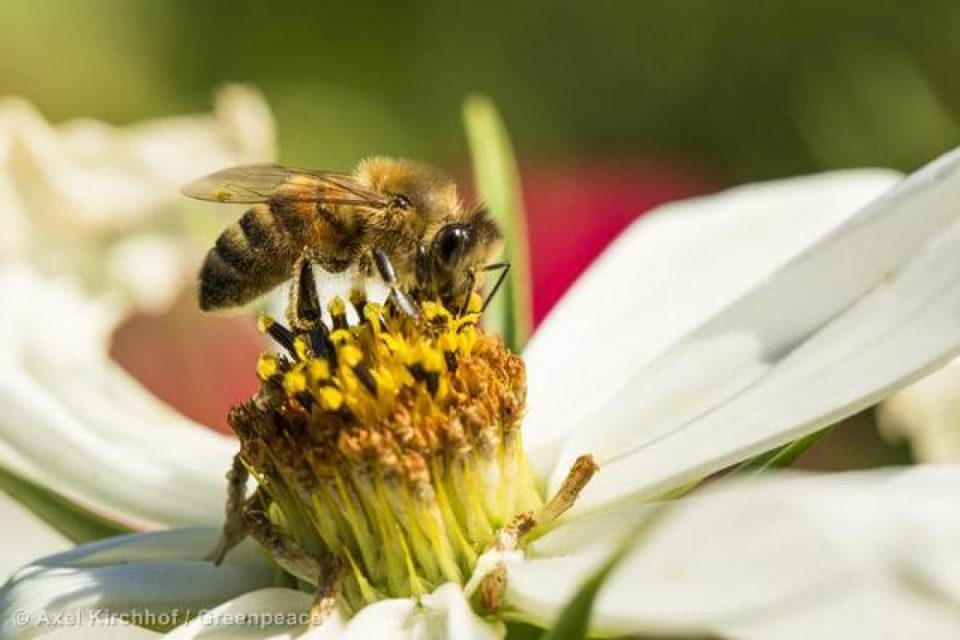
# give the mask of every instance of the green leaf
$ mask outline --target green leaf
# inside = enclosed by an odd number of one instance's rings
[[[618,548],[581,586],[561,613],[553,627],[541,636],[541,640],[581,640],[586,638],[592,611],[597,595],[611,573],[650,528],[659,521],[668,508],[666,504],[651,507],[651,513],[629,534]]]
[[[490,330],[502,336],[510,350],[520,351],[532,331],[532,321],[530,291],[530,271],[527,248],[526,224],[517,165],[506,129],[493,103],[483,96],[471,96],[465,101],[463,113],[478,194],[500,226],[505,238],[504,259],[511,263],[511,270],[500,291],[491,302],[484,320]]]
[[[823,437],[833,431],[833,427],[829,427],[805,436],[787,444],[744,461],[734,470],[734,474],[745,475],[750,475],[778,468],[784,468],[791,465],[804,453]]]
[[[580,588],[571,601],[567,604],[553,627],[541,636],[541,640],[581,640],[587,637],[591,613],[597,594],[609,575],[620,561],[622,554],[618,552],[604,563]]]
[[[54,529],[73,542],[79,544],[121,534],[129,533],[133,530],[108,520],[73,503],[51,491],[38,486],[5,470],[0,469],[0,490],[6,493]]]
[[[544,632],[542,628],[527,623],[512,621],[505,621],[506,633],[506,640],[538,640]]]

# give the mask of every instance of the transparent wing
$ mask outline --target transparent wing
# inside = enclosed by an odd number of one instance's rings
[[[196,199],[224,203],[258,203],[278,199],[299,202],[311,202],[376,207],[385,207],[388,203],[386,198],[361,186],[351,176],[341,173],[292,168],[273,164],[260,164],[233,167],[210,174],[188,184],[181,189],[183,194]]]

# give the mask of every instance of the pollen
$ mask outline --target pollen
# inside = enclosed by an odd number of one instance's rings
[[[338,598],[353,611],[377,599],[423,595],[445,582],[465,583],[471,576],[478,556],[493,545],[519,514],[537,512],[545,507],[523,449],[520,428],[525,405],[526,383],[523,361],[480,325],[480,301],[476,295],[454,310],[435,300],[410,295],[416,314],[389,299],[381,305],[355,293],[347,301],[336,297],[326,305],[330,320],[323,321],[317,301],[299,301],[317,306],[289,319],[291,328],[264,316],[258,325],[280,345],[280,352],[263,354],[255,366],[262,387],[250,401],[232,409],[230,421],[241,442],[240,463],[257,482],[257,493],[248,501],[305,554],[319,560],[332,558],[341,569]],[[348,321],[348,303],[357,312],[355,321]]]

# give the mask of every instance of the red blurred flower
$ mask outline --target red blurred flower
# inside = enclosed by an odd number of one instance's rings
[[[188,417],[226,433],[232,433],[225,418],[229,408],[250,398],[259,386],[253,365],[266,344],[250,317],[203,314],[197,307],[192,292],[186,292],[169,311],[161,315],[138,314],[123,324],[114,335],[112,356],[155,395]]]
[[[601,162],[580,162],[575,164],[552,165],[538,164],[525,165],[522,174],[524,199],[527,212],[532,278],[534,324],[538,324],[576,278],[622,230],[643,213],[660,204],[715,190],[717,183],[691,170],[649,162],[636,162],[617,164]]]

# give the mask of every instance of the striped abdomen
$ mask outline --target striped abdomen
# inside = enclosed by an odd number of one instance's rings
[[[213,248],[208,252],[199,275],[199,306],[204,310],[214,310],[243,305],[268,292],[289,278],[293,265],[313,238],[316,225],[307,223],[311,214],[304,205],[276,202],[257,205],[246,211],[238,221],[230,224],[218,238]]]

